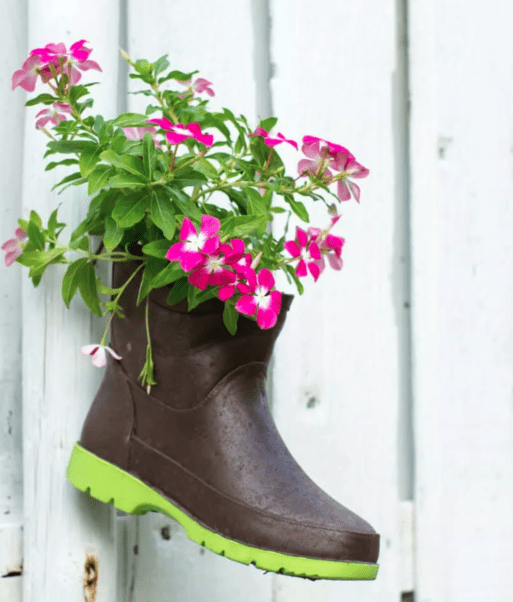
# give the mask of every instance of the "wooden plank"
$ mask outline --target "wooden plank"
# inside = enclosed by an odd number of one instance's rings
[[[272,31],[271,57],[277,71],[271,82],[274,112],[280,118],[279,131],[298,141],[305,135],[314,135],[347,146],[372,173],[363,182],[361,207],[353,201],[338,206],[343,215],[333,232],[346,237],[345,265],[341,273],[326,270],[316,284],[308,277],[303,297],[296,296],[277,346],[274,376],[274,407],[278,425],[290,450],[309,475],[332,496],[370,522],[381,535],[380,570],[376,581],[366,583],[310,582],[275,575],[275,601],[367,601],[400,600],[399,564],[400,560],[398,470],[397,450],[402,333],[396,324],[402,322],[401,261],[397,237],[402,237],[400,213],[402,208],[395,196],[399,186],[395,158],[403,155],[393,130],[396,95],[391,85],[397,65],[396,2],[377,0],[347,3],[317,2],[315,7],[303,0],[295,3],[293,12],[286,0],[271,1]],[[322,227],[328,222],[325,207],[320,203],[311,210],[311,222]],[[299,156],[288,153],[287,163],[294,174]]]
[[[0,298],[0,367],[0,600],[21,601],[22,576],[2,577],[15,571],[23,562],[23,511],[21,374],[21,270],[19,266],[5,267],[2,253],[0,272],[2,291]],[[0,148],[0,178],[3,183],[3,197],[0,206],[0,244],[13,236],[21,208],[21,179],[12,175],[21,173],[23,146],[23,139],[20,133],[25,111],[22,103],[14,103],[10,83],[12,74],[21,64],[26,54],[26,27],[27,23],[25,3],[8,0],[3,5],[4,17],[11,26],[3,28],[3,48],[8,49],[0,63],[0,125],[0,139],[4,141]]]
[[[183,71],[199,69],[202,77],[212,81],[216,96],[211,99],[211,106],[215,111],[227,106],[237,114],[242,113],[254,122],[257,104],[260,111],[265,109],[265,98],[256,94],[255,83],[254,45],[259,42],[253,38],[254,25],[251,20],[258,17],[258,12],[249,0],[229,0],[220,4],[203,0],[192,3],[171,3],[160,0],[146,0],[143,12],[138,2],[128,0],[128,52],[134,59],[143,58],[154,60],[167,53],[172,66]],[[132,576],[134,580],[133,602],[141,602],[165,597],[178,600],[240,601],[242,583],[246,602],[269,602],[271,596],[272,577],[252,567],[247,567],[216,555],[198,546],[187,539],[180,527],[161,514],[149,514],[136,520],[139,524],[138,554],[133,556],[133,546],[129,552],[134,562]],[[140,96],[129,96],[129,110],[141,110],[145,106]],[[130,86],[132,90],[140,88],[135,80]],[[260,72],[257,76],[259,81],[266,76]],[[265,51],[259,48],[259,57]],[[265,24],[259,24],[260,31]]]
[[[513,329],[513,250],[511,235],[513,224],[511,165],[512,134],[510,125],[513,99],[511,40],[512,4],[493,0],[484,12],[476,2],[421,1],[409,2],[410,20],[412,119],[412,196],[414,373],[416,453],[417,595],[418,602],[486,602],[511,599],[513,575],[510,569],[513,532],[513,416],[511,406],[513,348],[511,344]],[[482,156],[491,170],[481,169]]]
[[[23,372],[24,500],[25,548],[23,602],[45,602],[58,599],[70,602],[82,602],[84,598],[82,582],[87,553],[94,554],[98,560],[98,592],[96,602],[116,601],[116,547],[113,509],[76,490],[65,478],[65,470],[72,447],[79,436],[84,419],[103,375],[80,352],[81,345],[100,340],[103,326],[77,298],[69,311],[63,304],[60,289],[62,266],[50,267],[38,289],[34,289],[25,273],[23,284]],[[28,48],[63,41],[68,44],[85,37],[95,51],[91,57],[100,63],[105,72],[88,71],[83,78],[84,82],[101,81],[103,86],[95,87],[96,110],[111,117],[115,112],[118,61],[118,3],[89,2],[86,10],[77,4],[57,0],[48,5],[38,2],[29,4]],[[73,228],[85,215],[88,204],[85,190],[70,190],[59,196],[50,192],[51,186],[63,176],[59,169],[45,173],[42,159],[46,138],[33,127],[37,107],[27,110],[23,180],[23,197],[24,215],[33,207],[46,220],[53,209],[61,202],[60,217]],[[21,104],[24,95],[18,91],[12,102]]]

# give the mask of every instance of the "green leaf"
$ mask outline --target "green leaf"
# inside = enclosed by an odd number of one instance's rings
[[[89,174],[88,181],[88,195],[92,195],[102,188],[107,186],[112,175],[113,175],[114,171],[111,167],[104,165],[100,164],[95,166],[94,170]]]
[[[184,272],[179,263],[174,261],[169,263],[166,267],[158,273],[151,283],[151,288],[160,288],[178,280],[184,276]]]
[[[105,234],[103,239],[106,249],[110,251],[118,246],[122,239],[124,231],[115,220],[111,217],[107,217],[105,221]]]
[[[75,261],[69,265],[63,278],[62,283],[62,296],[65,304],[69,308],[71,301],[78,289],[78,283],[81,276],[81,272],[84,272],[83,276],[89,259],[83,258]]]
[[[202,291],[198,288],[192,285],[189,285],[187,293],[188,307],[188,311],[190,311],[197,305],[196,300],[197,296],[198,297]]]
[[[27,233],[30,241],[31,241],[37,250],[43,251],[45,247],[45,239],[43,234],[36,224],[34,222],[30,221],[28,225],[28,229]]]
[[[199,291],[194,295],[194,297],[189,303],[188,309],[189,311],[193,309],[202,303],[213,298],[217,298],[219,287],[211,287],[206,290],[202,291],[198,289],[195,290]]]
[[[295,283],[299,294],[302,295],[304,291],[304,286],[296,275],[295,273],[295,269],[292,265],[288,264],[286,264],[282,266],[288,273],[291,276]]]
[[[130,127],[145,126],[148,119],[146,115],[134,113],[123,113],[113,120],[112,124],[119,127]]]
[[[262,195],[256,190],[252,188],[247,188],[245,189],[249,202],[249,209],[248,213],[255,215],[263,214],[267,215],[268,210],[265,202]]]
[[[267,220],[265,216],[260,216],[251,215],[247,216],[240,216],[230,217],[223,221],[221,231],[223,235],[236,236],[242,236],[250,234],[263,225],[261,224],[267,225]]]
[[[121,173],[114,176],[109,179],[108,184],[111,188],[125,188],[134,189],[145,185],[146,181],[141,177],[130,174]]]
[[[145,132],[143,138],[142,146],[143,148],[143,162],[144,172],[147,176],[150,181],[152,179],[152,175],[155,169],[157,157],[155,147],[155,143],[152,136],[149,132]]]
[[[79,163],[77,159],[66,159],[58,162],[51,162],[45,167],[45,171],[48,171],[53,169],[58,166],[63,165],[67,166],[71,165],[75,165]]]
[[[50,141],[47,145],[52,151],[60,153],[80,153],[88,151],[93,152],[99,147],[95,142],[82,140],[60,140],[58,141]]]
[[[187,297],[188,285],[189,287],[188,281],[186,277],[185,277],[175,282],[167,298],[167,305],[174,305]]]
[[[304,222],[309,223],[310,220],[308,212],[305,207],[303,203],[294,199],[292,195],[284,195],[285,200],[290,206],[294,213]]]
[[[154,191],[153,192],[151,198],[151,218],[155,225],[161,229],[165,237],[170,240],[173,238],[176,227],[172,201],[168,198],[163,190],[159,189]]]
[[[165,256],[171,245],[169,241],[165,239],[161,239],[148,243],[142,247],[142,252],[147,255],[161,258],[165,258]]]
[[[275,126],[278,120],[278,118],[274,117],[269,117],[259,122],[261,123],[257,126],[268,132],[270,132]]]
[[[92,263],[87,262],[84,268],[80,270],[78,278],[78,288],[83,300],[92,312],[99,317],[102,317],[102,313],[100,304],[100,300],[97,288],[95,269]]]
[[[87,95],[89,92],[86,86],[82,85],[73,85],[75,86],[71,86],[69,97],[70,97],[71,104],[74,104],[77,100],[85,95]]]
[[[167,58],[167,54],[159,58],[154,64],[154,70],[155,76],[156,76],[163,72],[168,68],[170,64]]]
[[[239,313],[231,303],[226,302],[223,313],[223,321],[226,327],[230,334],[235,335],[237,328],[237,322],[239,317]]]
[[[37,212],[33,210],[31,210],[30,215],[30,221],[34,223],[41,231],[43,227],[43,223],[41,218]]]
[[[80,155],[79,162],[79,166],[80,172],[83,177],[87,177],[93,171],[96,164],[100,159],[100,147],[93,152],[89,151],[84,152]]]
[[[146,263],[138,295],[137,304],[138,305],[145,299],[153,287],[152,286],[152,281],[160,271],[167,266],[168,261],[153,257],[149,257]]]
[[[196,204],[191,202],[189,197],[186,194],[179,190],[174,189],[166,185],[165,189],[170,195],[182,214],[194,220],[194,219],[200,222],[202,217],[202,213]]]
[[[41,103],[47,105],[49,105],[58,100],[57,98],[49,94],[45,93],[43,93],[32,99],[28,100],[25,104],[27,107],[36,105]]]
[[[147,202],[147,197],[140,198],[140,195],[131,195],[126,197],[122,197],[117,201],[113,211],[112,216],[121,228],[129,228],[144,219]]]
[[[112,150],[106,150],[101,153],[100,158],[101,160],[111,164],[116,167],[129,172],[130,173],[144,179],[144,169],[139,159],[129,155],[120,155]]]

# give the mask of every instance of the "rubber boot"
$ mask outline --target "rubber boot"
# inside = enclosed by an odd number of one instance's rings
[[[150,292],[149,319],[156,384],[148,394],[138,381],[146,350],[145,302],[136,306],[140,277],[136,276],[120,298],[125,318],[113,317],[111,346],[123,359],[116,362],[109,354],[105,376],[83,425],[80,441],[74,445],[66,475],[75,487],[127,513],[142,514],[155,510],[177,520],[195,542],[228,558],[269,571],[315,579],[375,579],[378,570],[379,536],[368,523],[333,499],[308,477],[292,456],[278,432],[266,400],[267,371],[275,341],[282,328],[293,297],[284,294],[277,324],[271,329],[261,331],[256,322],[241,316],[235,337],[228,332],[222,321],[224,303],[214,298],[188,312],[186,300],[170,307],[165,301],[172,285]],[[114,264],[113,287],[121,286],[127,280],[137,263]]]

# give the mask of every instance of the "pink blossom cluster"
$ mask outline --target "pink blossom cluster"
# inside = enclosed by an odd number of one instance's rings
[[[347,201],[353,196],[358,203],[360,199],[360,187],[348,178],[364,178],[369,175],[369,170],[357,162],[353,154],[345,147],[314,136],[303,136],[302,150],[306,157],[298,162],[298,172],[300,176],[305,177],[309,174],[318,177],[328,185],[334,181],[333,171],[344,174],[343,178],[337,181],[337,196],[342,201]],[[298,150],[298,145],[294,140],[288,139],[280,132],[274,137],[260,127],[248,136],[262,136],[265,144],[271,148],[281,143],[286,142]]]
[[[257,324],[263,329],[272,328],[276,323],[281,306],[282,293],[275,290],[275,280],[270,270],[263,268],[257,273],[255,264],[250,253],[245,253],[245,243],[242,239],[233,238],[228,242],[222,243],[218,234],[221,225],[218,219],[209,215],[203,215],[199,234],[193,223],[185,216],[180,233],[180,242],[173,244],[167,253],[166,258],[171,261],[178,261],[185,272],[189,272],[188,282],[202,291],[209,285],[219,287],[218,296],[222,301],[226,301],[238,293],[242,296],[235,302],[235,308],[238,312],[256,318]]]
[[[66,74],[69,78],[69,85],[75,85],[81,78],[81,71],[92,69],[102,71],[97,62],[89,59],[92,49],[86,47],[86,40],[79,40],[70,46],[69,51],[63,43],[55,44],[51,43],[42,48],[33,49],[21,68],[13,73],[12,80],[12,90],[19,86],[30,93],[34,91],[39,76],[43,83],[47,83],[56,75]]]
[[[36,114],[36,118],[38,118],[35,124],[36,128],[42,128],[49,122],[57,126],[62,121],[67,119],[66,114],[72,113],[71,107],[66,103],[52,102],[51,108],[43,109]]]
[[[7,267],[13,264],[18,257],[23,253],[23,249],[28,238],[26,231],[20,227],[16,228],[14,237],[4,242],[0,248],[4,251],[5,255],[4,260]]]
[[[156,124],[167,133],[164,134],[170,144],[178,144],[188,139],[192,139],[203,144],[208,147],[211,147],[214,139],[212,135],[203,134],[198,123],[194,122],[186,125],[182,124],[174,124],[165,117],[159,119],[155,118],[147,121],[148,124]]]
[[[188,92],[183,94],[178,95],[181,98],[185,98],[190,92],[194,97],[194,92],[199,94],[205,92],[211,97],[216,96],[211,86],[213,85],[211,82],[203,78],[198,78],[193,81],[191,79],[187,80],[176,80],[179,84],[184,85],[188,87]]]
[[[331,228],[341,217],[337,215],[332,217],[330,225],[324,230],[312,227],[308,228],[307,232],[298,227],[296,229],[296,239],[284,242],[284,247],[294,259],[298,259],[298,263],[295,271],[297,277],[306,277],[309,271],[316,282],[320,275],[325,270],[325,256],[331,267],[336,270],[341,270],[343,265],[341,254],[345,239],[328,233]]]

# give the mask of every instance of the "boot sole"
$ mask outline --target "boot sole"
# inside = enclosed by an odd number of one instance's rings
[[[204,527],[167,498],[157,492],[138,478],[90,452],[76,442],[67,466],[66,477],[77,489],[128,514],[141,515],[151,511],[159,512],[177,521],[185,531],[189,539],[217,554],[246,565],[252,564],[260,569],[277,573],[311,579],[354,580],[374,580],[377,576],[379,565],[373,563],[334,561],[295,556],[258,548],[229,539]]]

